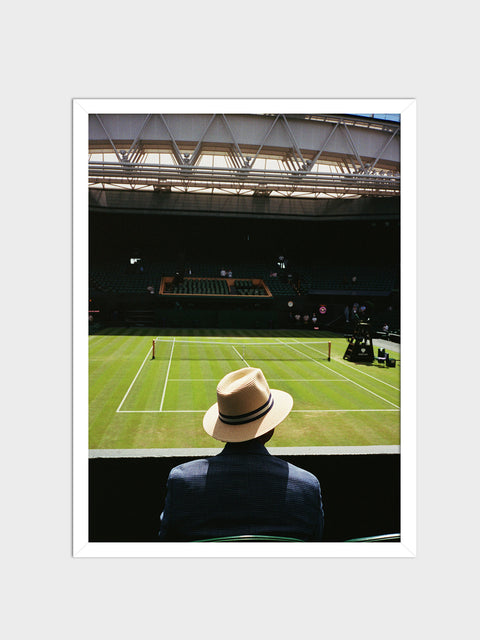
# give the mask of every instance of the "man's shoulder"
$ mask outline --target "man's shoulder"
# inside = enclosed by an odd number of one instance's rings
[[[266,468],[283,475],[287,475],[289,480],[296,481],[300,481],[304,483],[317,486],[319,482],[316,476],[312,473],[281,458],[268,453],[268,456],[262,456],[262,464],[266,465]]]
[[[312,473],[306,470],[291,463],[287,462],[289,470],[289,477],[293,480],[300,480],[316,486],[319,484],[318,478]]]
[[[208,467],[208,459],[197,459],[187,462],[183,463],[172,468],[170,472],[170,477],[176,478],[201,472],[202,471],[206,471]]]

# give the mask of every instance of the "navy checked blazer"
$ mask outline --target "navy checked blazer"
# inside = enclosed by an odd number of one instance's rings
[[[324,515],[320,485],[318,479],[312,474],[270,454],[262,443],[253,440],[242,443],[227,443],[221,453],[208,459],[200,459],[177,466],[171,470],[167,483],[167,492],[158,540],[180,542],[219,537],[250,534],[294,537],[306,541],[320,541],[323,533]]]

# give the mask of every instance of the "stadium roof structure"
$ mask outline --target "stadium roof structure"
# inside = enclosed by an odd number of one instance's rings
[[[398,114],[375,117],[344,114],[110,114],[89,114],[89,186],[92,190],[107,189],[197,194],[201,193],[246,196],[317,198],[351,198],[400,196],[400,124]]]

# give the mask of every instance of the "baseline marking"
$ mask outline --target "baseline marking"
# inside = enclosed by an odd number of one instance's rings
[[[398,408],[396,409],[303,409],[305,410],[297,409],[299,410],[293,409],[290,413],[304,412],[308,413],[329,412],[397,412],[401,410]],[[122,410],[117,412],[124,413],[198,413],[206,413],[207,409],[202,409],[200,410]]]

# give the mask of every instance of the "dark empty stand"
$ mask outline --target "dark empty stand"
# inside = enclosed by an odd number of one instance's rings
[[[371,295],[386,296],[399,287],[398,275],[393,267],[361,267],[356,269],[330,266],[307,266],[300,264],[296,267],[296,276],[294,280],[273,275],[269,263],[259,263],[244,265],[236,265],[234,279],[217,277],[220,270],[219,263],[213,260],[211,264],[203,263],[193,264],[191,268],[192,274],[185,277],[182,283],[177,284],[175,289],[169,286],[165,293],[229,295],[232,284],[238,295],[265,295],[264,287],[253,280],[262,280],[273,295],[287,295],[298,294],[294,285],[299,283],[302,294],[363,295]],[[150,285],[158,293],[163,277],[173,277],[176,271],[174,263],[151,262],[146,264],[143,271],[129,269],[121,260],[92,264],[90,271],[90,288],[106,292],[125,293],[144,293]],[[356,282],[352,281],[352,273],[356,274]]]
[[[330,293],[335,294],[348,293],[354,295],[389,295],[396,286],[396,273],[394,267],[372,266],[351,267],[339,266],[327,266],[310,267],[302,269],[301,280],[304,288],[313,293]]]
[[[372,226],[371,222],[323,222],[199,215],[195,212],[187,215],[173,216],[157,212],[141,213],[101,210],[93,208],[90,217],[90,296],[98,323],[141,324],[149,323],[161,327],[227,327],[264,328],[297,327],[293,316],[317,313],[318,328],[345,332],[343,311],[346,305],[369,303],[375,312],[371,325],[379,331],[386,321],[391,331],[399,332],[399,229],[396,224]],[[286,269],[279,268],[278,255],[286,256]],[[141,255],[141,262],[131,265],[130,259]],[[320,305],[327,307],[326,315],[319,316]],[[293,200],[288,204],[294,211],[299,204]],[[177,272],[181,275],[174,286],[170,286]],[[381,255],[378,251],[379,243],[386,249]],[[226,272],[232,276],[222,277],[221,272]]]

